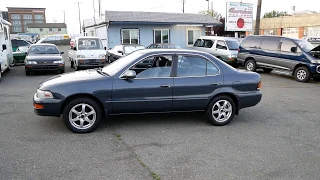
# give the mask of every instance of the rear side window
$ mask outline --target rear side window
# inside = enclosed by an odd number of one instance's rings
[[[242,40],[241,46],[244,48],[258,48],[260,46],[261,38],[257,37],[247,37],[249,38],[244,38],[246,39]]]
[[[216,48],[219,49],[227,50],[227,47],[225,42],[220,40],[218,41],[217,42]]]
[[[261,49],[266,50],[277,51],[279,47],[280,39],[278,38],[262,38],[260,46]]]

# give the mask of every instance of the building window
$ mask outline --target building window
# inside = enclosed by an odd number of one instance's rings
[[[34,14],[34,19],[39,20],[43,20],[44,19],[44,15],[42,14]]]
[[[164,30],[158,29],[160,30],[154,30],[154,43],[169,43],[170,39],[169,41],[170,38],[169,31],[170,33],[169,29],[162,29]]]
[[[23,23],[25,27],[27,24],[30,24],[34,22],[31,20],[24,20]]]
[[[131,44],[139,44],[139,29],[121,29],[121,42],[122,44],[126,43]]]
[[[44,21],[42,20],[35,20],[35,23],[44,23]]]
[[[52,28],[49,28],[49,31],[52,32]]]
[[[61,28],[58,28],[58,31],[61,32]]]
[[[200,37],[200,30],[187,30],[187,45],[192,46],[196,40]]]
[[[22,32],[22,28],[17,26],[15,27],[13,27],[13,32]]]
[[[43,28],[40,28],[40,32],[43,32]]]
[[[11,19],[21,19],[21,18],[20,14],[11,14]]]
[[[23,19],[32,19],[32,14],[23,14]]]

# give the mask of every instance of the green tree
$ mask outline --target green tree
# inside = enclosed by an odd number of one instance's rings
[[[264,18],[270,18],[284,16],[288,16],[289,15],[287,11],[276,11],[274,10],[270,12],[266,12],[263,17]]]
[[[216,11],[214,10],[208,10],[210,11],[206,10],[201,11],[198,13],[202,14],[206,14],[213,17],[218,20],[220,20],[222,17],[222,15]]]

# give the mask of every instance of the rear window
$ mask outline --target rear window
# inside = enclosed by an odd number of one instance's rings
[[[13,40],[11,42],[13,47],[14,46],[28,46],[31,45],[27,42],[23,40]]]
[[[260,44],[261,38],[257,37],[248,37],[244,39],[243,39],[241,43],[241,46],[245,48],[258,48]]]
[[[228,45],[229,50],[238,50],[238,49],[240,45],[241,44],[237,41],[226,41],[227,47]]]

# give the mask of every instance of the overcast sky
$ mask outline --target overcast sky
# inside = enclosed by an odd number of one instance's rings
[[[69,33],[79,33],[79,26],[77,2],[78,1],[80,2],[81,20],[93,18],[94,15],[93,10],[93,0],[57,0],[52,1],[46,0],[2,0],[0,9],[6,11],[6,7],[42,7],[46,9],[47,22],[54,22],[55,19],[58,22],[63,22],[63,11],[66,10],[66,21]],[[182,12],[182,0],[102,0],[102,10],[129,11],[172,12]],[[262,14],[267,11],[275,10],[291,12],[291,7],[296,5],[296,11],[311,10],[320,12],[320,6],[315,5],[315,0],[263,0],[262,9]],[[197,13],[201,10],[206,10],[208,6],[207,0],[185,0],[185,13]],[[226,4],[227,0],[210,0],[213,4],[214,9],[225,16],[226,10]],[[257,0],[244,0],[241,2],[253,3],[256,9]],[[96,7],[96,16],[98,16],[98,0],[94,0]],[[230,2],[240,2],[240,0],[233,0]]]

